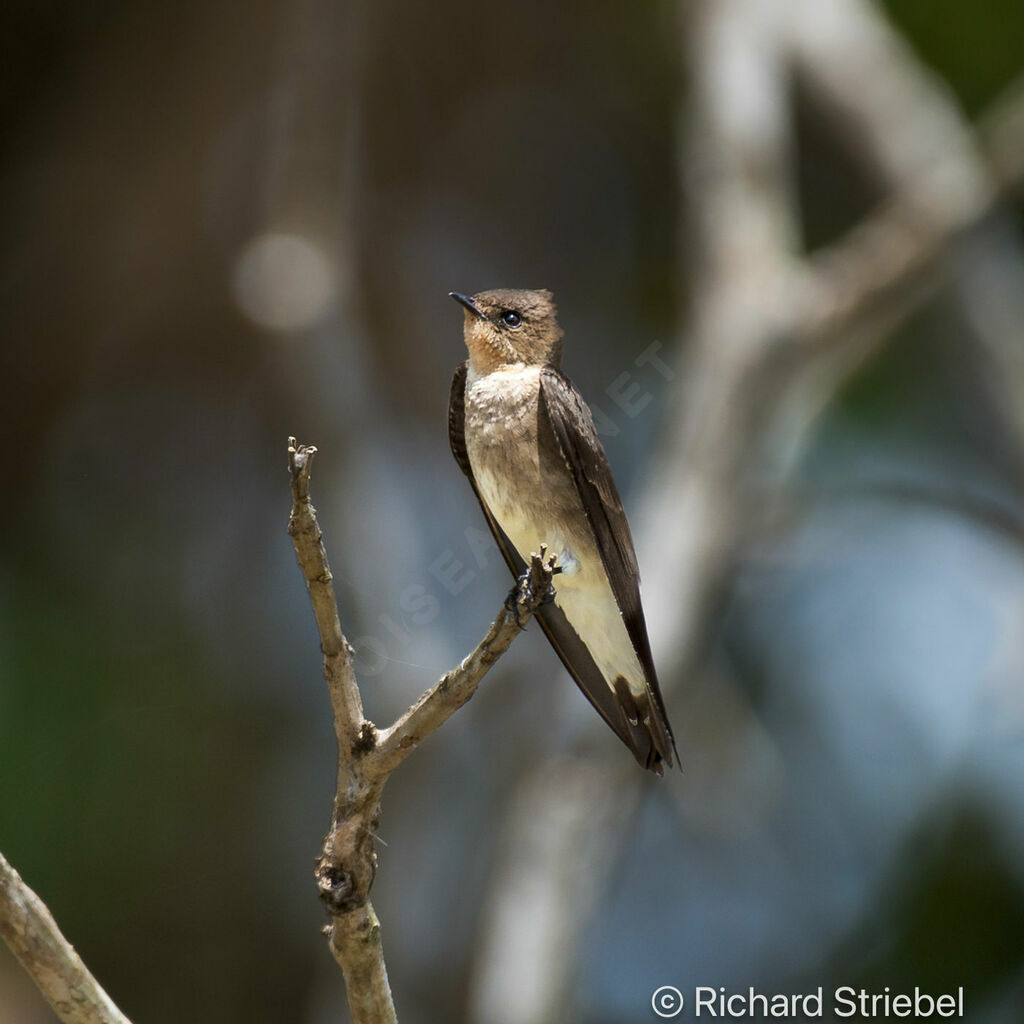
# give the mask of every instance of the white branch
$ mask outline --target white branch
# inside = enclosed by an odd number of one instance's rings
[[[64,937],[47,907],[4,857],[0,854],[0,933],[55,1012],[65,1024],[130,1024],[87,968],[73,947]]]

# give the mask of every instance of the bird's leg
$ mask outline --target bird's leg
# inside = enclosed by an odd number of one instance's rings
[[[541,544],[539,553],[532,551],[530,564],[520,576],[506,598],[505,607],[514,617],[518,627],[523,628],[529,615],[553,601],[555,596],[555,589],[552,583],[553,577],[562,571],[554,555],[547,556],[547,545]]]
[[[525,585],[529,572],[527,569],[517,580],[509,592],[504,602],[504,607],[515,619],[517,626],[523,629],[524,623],[520,615],[518,607],[519,603],[521,590]]]

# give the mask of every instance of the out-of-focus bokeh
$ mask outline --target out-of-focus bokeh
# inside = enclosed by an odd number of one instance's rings
[[[1007,148],[970,133],[1024,70],[1020,2],[731,0],[573,5],[436,3],[11,3],[0,13],[6,45],[0,75],[2,293],[0,616],[0,845],[128,1016],[146,1024],[318,1023],[345,1019],[343,981],[323,942],[312,869],[332,801],[335,746],[312,617],[287,534],[287,436],[320,446],[313,483],[369,717],[385,723],[476,644],[511,584],[446,443],[449,375],[465,355],[451,289],[551,287],[560,305],[568,372],[591,403],[636,532],[652,636],[685,771],[660,781],[644,775],[586,705],[536,629],[519,639],[466,707],[395,774],[385,794],[375,900],[401,1020],[527,1024],[647,1021],[658,985],[792,993],[842,985],[942,992],[965,986],[970,1022],[1013,1024],[1024,1011],[1024,256],[1019,199],[990,205]],[[903,203],[907,233],[881,234],[876,258],[839,264],[841,297],[880,267],[879,298],[841,331],[821,322],[777,361],[758,354],[793,323],[824,247],[860,252],[855,224]],[[0,1021],[39,1024],[55,1020],[7,950],[0,948]],[[886,290],[893,252],[924,237],[927,260]]]

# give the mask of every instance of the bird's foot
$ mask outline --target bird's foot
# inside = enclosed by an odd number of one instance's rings
[[[531,552],[530,565],[519,577],[506,598],[505,607],[513,616],[518,627],[522,629],[532,614],[542,607],[552,602],[555,597],[555,589],[552,582],[554,576],[562,572],[554,555],[547,556],[547,545],[541,544],[539,552]]]

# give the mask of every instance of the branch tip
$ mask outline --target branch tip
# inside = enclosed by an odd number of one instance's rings
[[[531,616],[535,614],[541,607],[552,602],[555,596],[553,577],[562,571],[554,555],[547,556],[547,544],[541,544],[539,552],[531,552],[530,565],[517,580],[505,603],[505,610],[513,617],[517,628],[523,629]]]
[[[487,669],[502,655],[531,616],[554,597],[553,577],[561,570],[545,544],[532,557],[500,613],[474,651],[426,693],[390,727],[381,731],[364,717],[351,646],[341,628],[323,537],[310,498],[310,470],[317,448],[289,437],[288,453],[293,505],[288,527],[309,592],[320,637],[324,672],[332,702],[339,755],[333,822],[314,872],[319,897],[332,919],[326,930],[332,952],[345,974],[352,1019],[360,1024],[393,1024],[395,1018],[380,941],[380,927],[369,898],[378,863],[374,845],[380,811],[380,794],[389,776],[417,745],[471,698]]]
[[[294,437],[289,437],[288,455],[293,495],[296,502],[309,500],[309,482],[313,459],[318,450],[315,445],[303,445],[298,443]]]

